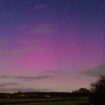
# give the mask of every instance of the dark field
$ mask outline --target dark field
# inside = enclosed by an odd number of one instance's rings
[[[77,98],[73,99],[75,98],[69,99],[0,99],[0,105],[88,105],[88,99],[83,97],[84,98]]]

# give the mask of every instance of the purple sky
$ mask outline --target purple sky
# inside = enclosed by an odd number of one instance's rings
[[[98,76],[105,73],[105,0],[0,0],[0,92],[7,91],[17,91],[19,90],[30,91],[34,90],[39,91],[70,91],[84,87],[89,88],[91,83],[96,80]]]

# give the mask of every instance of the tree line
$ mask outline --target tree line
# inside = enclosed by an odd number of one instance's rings
[[[36,99],[37,98],[65,98],[80,97],[88,97],[90,93],[90,91],[89,90],[85,88],[81,88],[81,89],[71,92],[23,92],[11,93],[13,94],[9,93],[0,93],[0,98],[29,98],[27,99],[32,98],[30,99],[34,98]]]

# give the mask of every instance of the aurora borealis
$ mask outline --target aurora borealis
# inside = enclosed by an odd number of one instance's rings
[[[0,0],[0,91],[12,91],[20,89],[21,90],[26,90],[55,91],[70,91],[84,87],[89,88],[90,83],[91,83],[97,78],[97,74],[104,74],[105,68],[105,0]],[[92,70],[92,73],[95,75],[90,75]]]

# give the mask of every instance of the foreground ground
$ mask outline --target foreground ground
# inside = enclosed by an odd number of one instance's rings
[[[13,100],[9,99],[0,99],[0,105],[88,105],[88,100],[85,98],[74,98],[76,99],[71,99],[59,100],[55,99],[57,100],[53,99],[15,99],[17,100],[11,99]]]
[[[30,103],[18,104],[8,104],[11,105],[86,105],[86,103],[84,103],[78,102],[80,103],[77,102],[65,101],[61,102],[53,102],[41,103],[32,103],[28,104]]]

